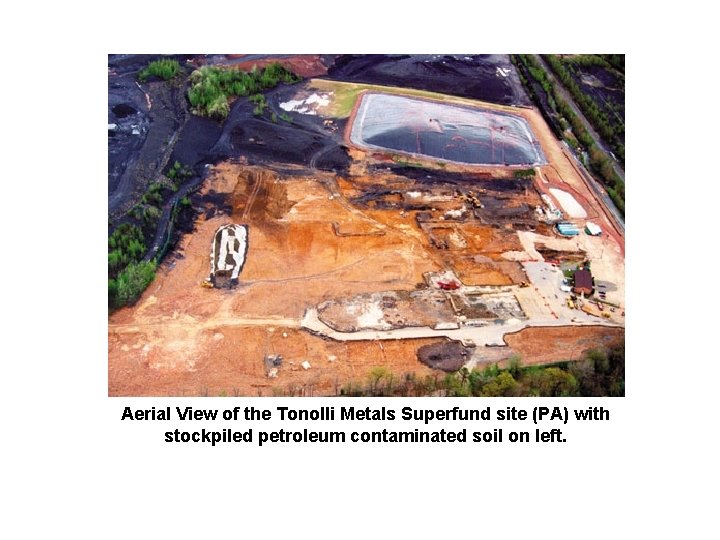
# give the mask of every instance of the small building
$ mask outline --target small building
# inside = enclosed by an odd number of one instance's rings
[[[596,224],[591,222],[587,222],[585,226],[585,232],[589,235],[595,236],[599,236],[603,233],[602,232],[601,228]]]
[[[575,225],[571,223],[566,222],[562,222],[557,224],[557,229],[560,234],[564,236],[575,236],[579,234],[579,231]]]
[[[574,285],[572,290],[576,294],[580,294],[591,295],[593,291],[593,281],[591,271],[588,269],[579,269],[574,272]]]

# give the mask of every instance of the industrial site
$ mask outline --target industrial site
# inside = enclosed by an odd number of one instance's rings
[[[158,56],[111,55],[109,59],[109,247],[108,393],[113,396],[211,396],[462,395],[449,381],[482,379],[474,395],[522,395],[517,385],[490,386],[491,370],[505,370],[519,381],[522,368],[535,378],[540,366],[558,366],[568,373],[549,386],[548,395],[580,395],[584,389],[577,366],[624,351],[625,302],[624,219],[589,163],[587,149],[572,147],[553,125],[553,117],[529,96],[522,73],[510,55],[322,56],[205,55],[173,57],[172,69],[143,76]],[[204,105],[210,81],[230,90]],[[134,295],[127,290],[136,280],[144,286]],[[246,98],[241,91],[255,84],[257,90]]]

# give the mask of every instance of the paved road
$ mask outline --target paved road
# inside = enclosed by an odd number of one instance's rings
[[[596,320],[585,323],[577,319],[573,320],[562,318],[537,318],[521,321],[516,319],[508,321],[504,324],[493,324],[482,327],[465,326],[457,329],[438,330],[428,327],[408,327],[390,330],[361,330],[353,332],[340,332],[331,328],[320,320],[316,309],[310,308],[306,312],[302,320],[301,326],[310,330],[317,334],[339,341],[390,340],[440,337],[444,337],[465,342],[474,342],[476,346],[506,346],[503,337],[509,333],[513,333],[530,326],[577,326],[584,325],[599,326],[619,326],[604,320]]]
[[[555,77],[554,73],[550,67],[540,55],[534,55],[536,59],[546,72],[549,78],[562,98],[566,101],[580,119],[598,146],[610,155],[611,150],[590,123],[576,104],[573,98],[560,81]],[[613,169],[625,182],[625,172],[616,160],[612,160]]]

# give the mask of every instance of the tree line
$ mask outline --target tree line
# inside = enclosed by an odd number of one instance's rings
[[[560,122],[564,127],[572,130],[573,135],[571,138],[568,133],[563,133],[563,139],[577,151],[587,149],[590,168],[604,181],[608,194],[622,214],[624,214],[624,182],[614,170],[610,156],[600,148],[597,145],[579,117],[575,113],[568,103],[557,93],[555,87],[545,71],[533,55],[513,55],[515,62],[521,64],[535,81],[539,83],[548,96],[548,104],[560,117]],[[520,78],[528,87],[532,96],[537,97],[524,76]]]
[[[594,99],[583,91],[577,83],[570,70],[566,69],[562,60],[555,55],[543,55],[543,57],[561,82],[569,91],[585,116],[606,142],[610,145],[620,161],[624,163],[624,143],[625,133],[623,123],[615,121],[608,116],[607,112],[598,106]],[[606,68],[606,61],[594,55],[585,55],[578,57],[574,57],[568,61],[569,65],[575,64],[582,65],[600,65]]]
[[[597,397],[601,396],[618,397],[625,395],[625,349],[623,340],[605,348],[591,349],[578,361],[566,361],[544,366],[523,366],[520,357],[511,357],[506,368],[499,368],[497,364],[492,364],[481,369],[465,369],[444,375],[429,375],[421,378],[412,373],[407,373],[399,377],[395,376],[385,367],[374,368],[364,383],[349,383],[339,390],[339,395],[354,396],[416,396],[439,395],[450,397],[515,397],[526,396],[549,397],[567,397],[574,396]]]

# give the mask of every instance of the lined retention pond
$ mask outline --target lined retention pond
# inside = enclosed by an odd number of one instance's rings
[[[367,93],[362,96],[350,133],[351,142],[360,147],[378,150],[387,150],[435,159],[473,165],[518,166],[530,166],[546,164],[546,160],[539,143],[524,118],[509,113],[465,106],[445,104],[426,100],[379,93]]]

